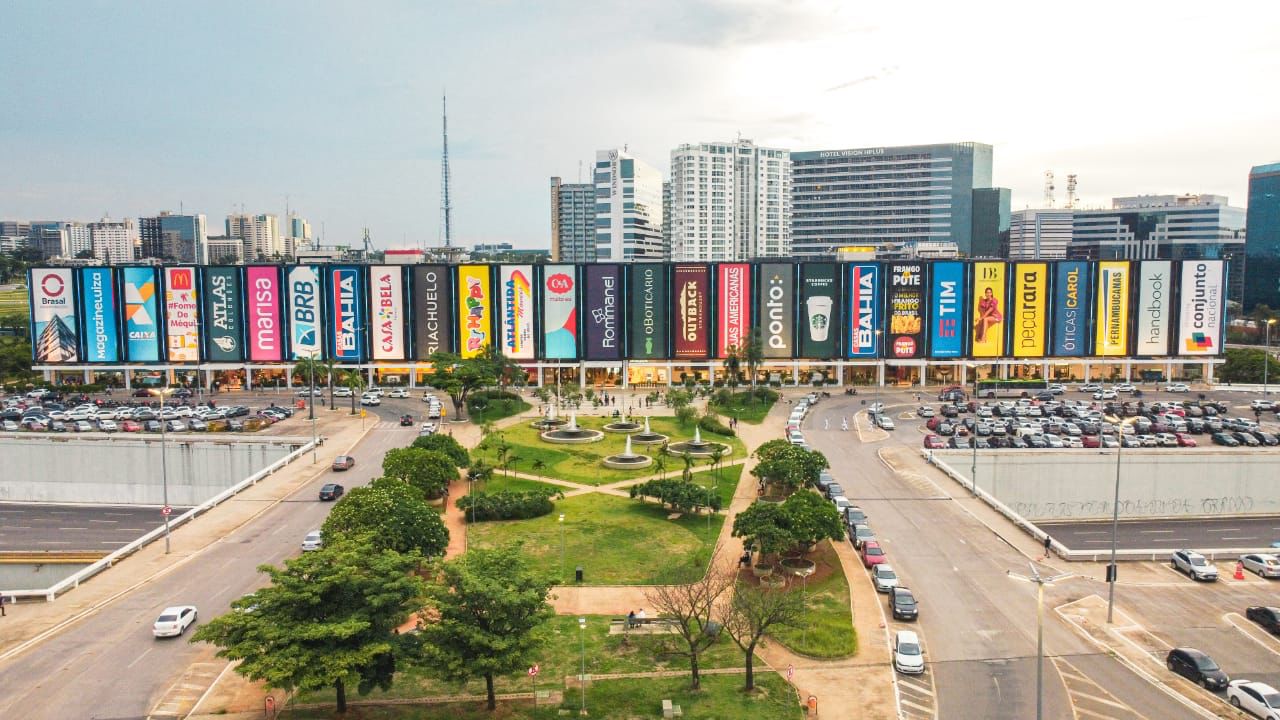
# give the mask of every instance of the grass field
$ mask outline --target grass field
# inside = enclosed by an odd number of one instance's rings
[[[854,654],[857,649],[857,636],[852,624],[849,587],[835,552],[829,541],[823,543],[807,557],[817,565],[816,580],[809,580],[807,587],[807,614],[799,627],[784,628],[771,635],[785,646],[800,654],[821,658],[838,658]],[[791,586],[795,592],[800,592],[800,583],[796,580]]]
[[[760,424],[776,402],[776,400],[767,402],[754,397],[749,390],[733,392],[730,403],[718,403],[713,400],[710,405],[712,410],[727,417],[735,417],[742,422],[753,424]],[[772,393],[773,391],[765,390]]]
[[[26,289],[9,290],[0,290],[0,315],[17,314],[24,316],[29,316],[28,294]]]

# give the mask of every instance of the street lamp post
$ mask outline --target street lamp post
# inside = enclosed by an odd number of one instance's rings
[[[1036,677],[1036,720],[1043,720],[1043,668],[1044,656],[1043,633],[1043,602],[1044,586],[1063,578],[1067,574],[1045,577],[1040,574],[1034,563],[1028,562],[1031,572],[1030,576],[1023,576],[1007,571],[1008,576],[1020,580],[1033,583],[1037,586],[1037,654]]]
[[[167,492],[167,444],[166,421],[163,416],[164,412],[164,397],[168,389],[168,382],[164,388],[158,391],[160,399],[160,412],[162,469],[162,492],[163,508],[162,513],[165,531],[165,554],[169,554],[171,549],[170,538],[170,525],[169,504]]]
[[[880,362],[877,372],[875,403],[878,404],[880,401],[881,388],[884,380],[884,362],[882,358]],[[880,352],[881,337],[884,332],[880,329],[874,330],[875,338],[875,343],[876,351]]]
[[[578,617],[578,624],[580,631],[581,653],[581,669],[579,678],[581,694],[581,714],[586,716],[585,689],[586,684],[585,663],[585,635],[586,617]]]
[[[1118,505],[1120,484],[1121,460],[1123,445],[1123,417],[1116,425],[1118,443],[1116,457],[1117,457],[1114,488],[1112,533],[1110,561],[1107,570],[1108,594],[1107,623],[1112,625],[1114,603],[1115,585],[1118,573],[1116,564],[1118,523]]]
[[[1266,337],[1265,341],[1264,358],[1264,396],[1269,395],[1268,380],[1268,373],[1270,358],[1270,343],[1269,338],[1271,326],[1277,321],[1274,317],[1266,321],[1265,328]]]
[[[560,578],[562,583],[565,582],[565,529],[564,525],[565,521],[565,514],[561,513],[559,516],[558,521],[560,532]]]
[[[314,410],[315,388],[314,380],[315,380],[314,374],[316,359],[316,351],[312,350],[309,354],[310,359],[309,366],[309,383],[308,396],[309,418],[312,430],[313,464],[318,463],[317,434],[316,418]]]

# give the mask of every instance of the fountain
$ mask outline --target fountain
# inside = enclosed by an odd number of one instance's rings
[[[711,458],[719,447],[727,455],[732,449],[728,444],[701,440],[700,428],[695,428],[695,436],[692,440],[679,442],[668,445],[669,451],[674,454],[700,458]]]
[[[647,416],[644,423],[643,431],[629,436],[637,445],[660,445],[668,440],[668,436],[651,431],[649,419]]]
[[[576,419],[576,412],[571,417],[567,427],[541,432],[540,437],[545,441],[560,444],[583,444],[597,442],[603,439],[604,433],[598,430],[579,428]]]
[[[628,434],[637,432],[641,430],[642,426],[638,423],[625,417],[620,420],[612,422],[603,426],[603,431],[614,433],[626,433]]]
[[[556,405],[548,405],[547,411],[544,417],[532,422],[530,426],[535,429],[544,431],[557,429],[567,424],[566,420],[557,417],[556,409]]]
[[[632,449],[632,439],[629,435],[626,440],[624,453],[606,456],[602,461],[605,466],[614,469],[632,469],[648,467],[653,464],[653,459],[646,455],[634,453]]]

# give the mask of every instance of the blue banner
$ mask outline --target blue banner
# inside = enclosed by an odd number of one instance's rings
[[[128,360],[134,362],[155,362],[160,360],[160,346],[158,307],[158,286],[156,269],[149,267],[125,267],[123,271],[123,296]]]
[[[1089,354],[1089,341],[1092,334],[1092,327],[1089,316],[1092,300],[1092,283],[1090,279],[1090,263],[1083,261],[1061,261],[1056,264],[1054,294],[1052,355],[1059,357],[1080,357]]]
[[[80,271],[82,287],[81,296],[82,308],[81,317],[84,324],[81,334],[84,340],[84,359],[89,362],[118,362],[120,358],[115,295],[111,268],[84,268]]]
[[[364,356],[364,322],[360,301],[363,294],[363,284],[359,267],[332,267],[327,270],[328,279],[329,315],[330,320],[329,336],[333,359],[341,361],[360,361]]]
[[[875,264],[850,264],[849,271],[848,295],[849,299],[850,339],[848,350],[848,357],[877,357],[879,350],[879,335],[876,331],[880,328],[879,305],[879,266]]]
[[[958,262],[937,262],[932,264],[930,328],[930,358],[947,358],[962,357],[964,352],[965,323],[964,319],[965,297],[965,264]]]

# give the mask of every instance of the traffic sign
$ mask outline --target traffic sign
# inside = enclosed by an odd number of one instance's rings
[[[531,677],[536,677],[540,673],[540,669],[539,665],[535,663],[535,664],[528,669],[528,675]]]
[[[162,508],[162,515],[167,516],[171,515],[172,511],[172,507],[167,505]]]

